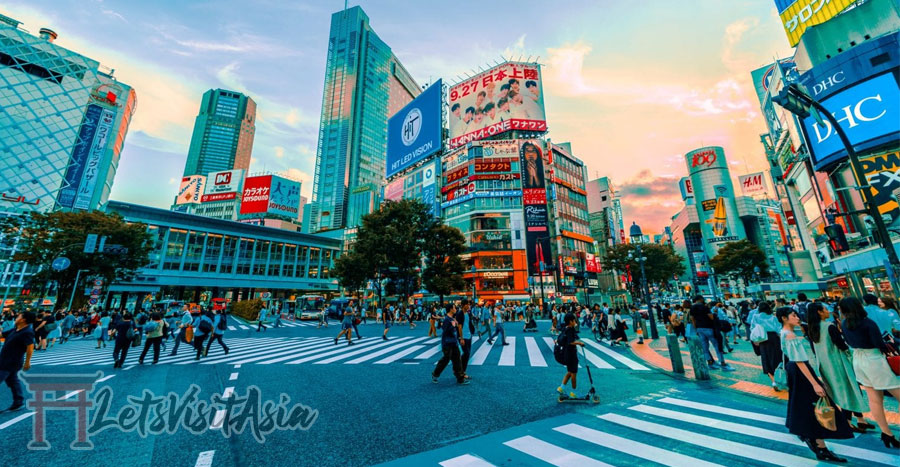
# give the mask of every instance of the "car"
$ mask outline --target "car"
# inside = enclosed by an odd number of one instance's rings
[[[308,309],[300,312],[300,321],[307,320],[320,320],[322,315],[323,311],[319,310]]]

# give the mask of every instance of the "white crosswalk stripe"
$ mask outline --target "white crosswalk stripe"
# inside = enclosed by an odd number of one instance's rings
[[[781,416],[731,407],[728,401],[722,406],[674,397],[664,397],[634,405],[613,407],[600,415],[578,414],[571,417],[574,422],[562,423],[557,419],[544,420],[460,443],[457,451],[447,448],[419,454],[405,460],[411,464],[437,464],[450,467],[487,467],[495,465],[529,465],[541,462],[559,466],[585,466],[636,465],[647,462],[657,465],[701,467],[728,465],[826,465],[819,462],[802,441],[788,432]],[[859,437],[851,440],[827,441],[828,448],[839,455],[850,459],[849,465],[900,465],[900,457],[876,447],[871,449],[861,446],[866,442],[875,447],[878,439]],[[785,406],[773,403],[768,410],[783,411]]]
[[[204,365],[249,363],[265,365],[278,364],[352,364],[412,364],[437,361],[442,355],[440,339],[421,336],[398,336],[385,341],[379,336],[353,340],[355,345],[348,346],[343,338],[336,346],[333,336],[284,336],[252,333],[248,336],[225,336],[224,340],[229,349],[228,355],[216,341],[210,346],[209,355],[200,359],[199,363]],[[557,366],[552,353],[554,341],[552,337],[510,336],[505,347],[499,340],[489,343],[475,335],[472,340],[470,366],[486,366],[551,368]],[[111,365],[113,345],[100,349],[95,348],[96,340],[75,340],[45,352],[36,353],[32,359],[32,365],[63,366]],[[591,347],[583,353],[582,366],[588,363],[600,370],[647,369],[629,357],[599,343],[584,339]],[[191,343],[182,343],[176,356],[169,355],[174,346],[174,341],[170,339],[160,355],[158,364],[188,365],[196,363],[196,352]],[[126,365],[136,364],[144,346],[129,348]],[[145,363],[152,359],[152,352],[148,352]],[[315,325],[312,323],[289,323],[293,325]]]

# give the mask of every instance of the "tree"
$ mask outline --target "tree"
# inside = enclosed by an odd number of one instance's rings
[[[439,296],[443,306],[444,296],[465,287],[465,282],[462,276],[465,266],[460,256],[465,250],[465,238],[459,229],[441,224],[436,224],[430,231],[425,245],[426,267],[423,273],[423,279],[425,286],[430,292]]]
[[[340,285],[349,290],[360,290],[364,288],[369,277],[369,272],[371,268],[367,263],[367,258],[356,251],[352,251],[337,258],[332,271],[335,276],[339,279]]]
[[[644,264],[648,284],[666,283],[676,275],[684,274],[684,258],[677,254],[671,245],[661,245],[653,243],[641,244],[642,256],[647,258]],[[637,257],[635,244],[617,244],[607,250],[607,255],[601,260],[604,268],[622,271],[629,270],[635,284],[640,284],[641,278],[641,268]]]
[[[66,303],[73,292],[74,283],[79,270],[83,280],[92,276],[102,277],[107,286],[118,280],[129,280],[138,269],[148,264],[149,254],[153,247],[151,235],[147,232],[145,224],[127,223],[118,213],[88,212],[31,213],[27,216],[11,216],[0,220],[0,230],[9,238],[19,238],[18,250],[12,259],[43,267],[32,279],[41,283],[43,296],[44,285],[53,280],[58,284],[57,304]],[[124,253],[83,253],[87,234],[106,236],[106,245],[120,245],[125,248]],[[54,271],[49,267],[53,259],[63,255],[71,261],[71,265],[63,271]],[[80,307],[84,299],[83,295],[76,293],[73,307]]]
[[[746,239],[727,243],[720,248],[716,256],[709,261],[717,274],[735,279],[739,278],[748,283],[756,277],[755,269],[759,267],[760,277],[769,277],[769,272],[766,254],[758,247]]]

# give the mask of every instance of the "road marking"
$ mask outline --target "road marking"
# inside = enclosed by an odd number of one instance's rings
[[[237,379],[238,377],[238,373],[236,372],[232,373],[231,373],[229,377],[229,381],[233,381]]]
[[[673,466],[714,467],[720,465],[653,446],[575,424],[569,424],[554,428],[555,431],[601,446],[664,465]]]
[[[592,352],[587,350],[582,347],[582,350],[588,361],[592,363],[597,367],[601,369],[616,369],[612,365],[607,362],[596,355]]]
[[[214,418],[210,426],[210,429],[221,429],[226,413],[226,409],[220,409],[215,412]],[[223,392],[221,398],[224,400],[229,398],[233,393],[235,387],[227,387]],[[211,457],[210,462],[211,464]]]
[[[624,426],[655,435],[664,437],[699,446],[703,448],[713,450],[754,460],[779,465],[818,465],[817,460],[784,453],[755,446],[743,444],[672,427],[661,424],[638,420],[616,414],[606,414],[599,416],[599,418]]]
[[[685,413],[641,404],[628,409],[651,415],[685,422],[745,435],[788,444],[796,446],[806,446],[797,437],[791,434],[772,430]],[[895,466],[900,465],[900,456],[891,455],[830,442],[828,447],[837,454]]]
[[[124,370],[127,370],[125,371],[132,369],[135,365],[133,364],[131,365],[130,365],[124,368]]]
[[[516,337],[507,337],[507,344],[509,345],[503,346],[501,342],[502,351],[498,365],[501,366],[515,366],[515,349]]]
[[[415,357],[415,359],[427,359],[433,356],[442,350],[442,346],[439,342],[438,344],[433,346],[432,348],[425,352]]]
[[[531,436],[525,436],[503,443],[507,446],[556,466],[572,466],[576,465],[586,467],[613,467],[608,464],[596,460],[546,442]]]
[[[490,340],[486,340],[473,355],[469,365],[483,365],[487,357],[491,350],[494,341]]]
[[[375,352],[373,352],[355,359],[343,363],[345,364],[358,364],[378,357],[382,355],[396,351],[411,344],[428,339],[428,337],[421,337],[401,342],[396,345],[387,347]],[[333,358],[314,363],[317,364],[324,364],[329,363],[338,357],[331,357]]]
[[[360,346],[365,348],[353,348],[348,345],[339,350],[330,352],[320,355],[316,355],[308,357],[288,363],[289,364],[296,364],[317,359],[323,356],[333,355],[326,359],[316,362],[316,364],[330,363],[368,352],[376,348],[380,348],[393,345],[403,341],[407,341],[412,337],[401,337],[375,345],[369,344],[364,344]],[[421,337],[414,340],[422,339]]]
[[[547,364],[540,351],[537,342],[534,337],[524,337],[526,347],[529,359],[530,365],[533,367],[547,367]]]
[[[439,465],[446,467],[495,467],[494,465],[480,458],[469,454],[465,454],[457,457],[440,462]]]
[[[232,331],[236,331],[238,329],[234,326],[228,326],[228,330]]]
[[[111,374],[99,379],[96,381],[97,383],[106,381],[116,376],[115,374]]]
[[[629,368],[635,370],[642,370],[649,371],[649,368],[634,361],[608,348],[589,339],[582,339],[585,343],[625,365]]]
[[[256,362],[257,364],[266,365],[281,362],[303,356],[322,353],[330,349],[334,349],[333,338],[328,337],[323,340],[312,339],[305,342],[301,345],[285,354],[274,357],[268,354],[258,357],[242,360],[241,363],[245,363]],[[365,338],[357,341],[364,346],[370,343],[382,341],[372,338]]]
[[[211,467],[215,452],[215,450],[200,452],[198,456],[197,460],[194,467]]]
[[[235,363],[234,368],[237,369],[241,368],[241,364],[236,364]]]
[[[775,424],[782,426],[787,422],[784,417],[773,416],[746,411],[739,410],[696,402],[668,397],[665,397],[658,400],[658,402],[704,411],[712,412],[717,414],[728,415],[740,418]]]
[[[374,362],[374,364],[386,364],[391,363],[405,356],[420,350],[424,348],[424,345],[415,345],[384,359]],[[407,362],[410,363],[415,364],[418,362]]]
[[[35,414],[35,412],[28,412],[10,420],[0,425],[0,431],[6,428]]]

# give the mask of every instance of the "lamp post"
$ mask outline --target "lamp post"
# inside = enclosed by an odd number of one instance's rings
[[[647,284],[644,264],[645,258],[642,254],[641,246],[643,242],[643,235],[640,227],[634,221],[630,229],[630,237],[635,245],[637,257],[640,265],[641,273],[641,281],[643,300],[647,306],[650,323],[652,339],[658,339],[659,337],[654,314],[650,309],[650,300],[648,284]]]
[[[474,262],[471,268],[472,277],[473,293],[473,303],[477,305],[477,282],[475,274],[476,274],[476,268],[474,264]]]
[[[897,273],[900,268],[900,260],[894,248],[885,224],[871,194],[865,189],[868,185],[858,156],[844,130],[831,112],[810,96],[796,83],[791,83],[776,96],[772,100],[801,119],[805,119],[812,114],[818,122],[825,123],[821,121],[822,116],[828,121],[835,131],[847,152],[856,183],[860,190],[866,209],[875,222],[875,226],[881,245],[886,251],[889,263],[886,267],[889,279],[895,294],[900,288],[897,281]]]

